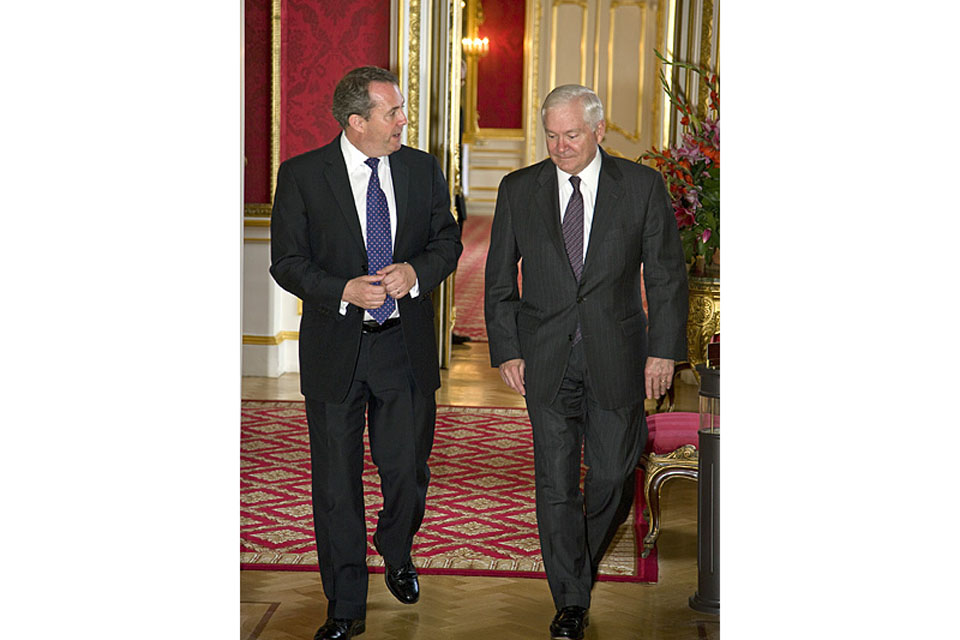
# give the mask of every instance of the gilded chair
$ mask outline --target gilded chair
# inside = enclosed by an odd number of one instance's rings
[[[675,405],[674,392],[677,380],[677,375],[667,395],[658,401],[656,410],[661,411],[665,400],[667,411],[646,416],[648,431],[647,445],[641,459],[641,466],[644,471],[643,497],[646,505],[644,516],[650,525],[642,543],[641,557],[647,557],[655,545],[661,531],[660,502],[662,487],[669,479],[678,478],[697,481],[698,471],[699,413],[674,411]],[[706,359],[709,366],[719,367],[719,333],[708,346]],[[678,363],[676,373],[690,367],[689,363]]]
[[[647,557],[656,543],[661,530],[660,505],[661,490],[665,482],[674,478],[682,478],[694,481],[698,480],[698,455],[696,446],[698,441],[699,414],[694,412],[668,412],[647,415],[648,438],[646,450],[641,459],[641,465],[644,471],[643,495],[647,506],[644,516],[650,525],[642,543],[641,557]]]

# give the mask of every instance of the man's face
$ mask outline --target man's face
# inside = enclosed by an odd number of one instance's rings
[[[563,171],[573,175],[579,174],[594,158],[599,144],[603,139],[605,131],[605,123],[602,119],[593,130],[586,123],[584,117],[584,108],[579,100],[574,100],[567,103],[558,105],[547,110],[544,122],[547,148],[552,161]]]
[[[400,149],[402,129],[408,122],[403,110],[404,100],[397,85],[386,82],[371,82],[368,90],[374,105],[368,121],[359,116],[351,116],[351,124],[357,132],[357,140],[353,143],[370,158],[388,155]]]

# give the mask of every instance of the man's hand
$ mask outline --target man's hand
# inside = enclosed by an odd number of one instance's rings
[[[405,262],[403,263],[395,263],[387,266],[377,272],[377,276],[382,276],[382,283],[386,289],[386,293],[396,300],[405,296],[415,284],[417,280],[417,275],[412,266]]]
[[[367,275],[354,278],[348,281],[344,288],[341,299],[360,308],[369,310],[381,307],[386,300],[386,290],[381,282],[382,278],[380,275]]]
[[[512,389],[525,396],[525,360],[518,358],[506,361],[499,365],[500,374],[505,383]]]
[[[674,361],[670,359],[666,359],[654,357],[648,357],[645,366],[645,376],[646,398],[651,399],[660,397],[665,394],[672,384],[674,372]]]

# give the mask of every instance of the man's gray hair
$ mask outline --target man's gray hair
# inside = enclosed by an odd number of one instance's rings
[[[552,90],[545,99],[541,111],[541,120],[545,127],[546,113],[549,109],[577,101],[583,106],[584,119],[589,128],[594,129],[604,118],[603,106],[598,96],[590,89],[581,85],[569,84],[559,86]]]
[[[400,86],[397,77],[390,71],[374,66],[365,66],[354,69],[346,74],[336,86],[333,97],[332,110],[333,116],[344,130],[348,129],[350,115],[358,114],[365,119],[369,119],[374,103],[369,94],[369,85],[373,82],[385,82]]]

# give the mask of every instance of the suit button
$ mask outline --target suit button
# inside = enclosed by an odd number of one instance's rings
[[[572,342],[574,338],[573,334],[569,334],[568,337],[568,341],[570,341]]]
[[[584,302],[584,297],[582,296],[578,296],[577,301],[578,305],[579,304]]]

